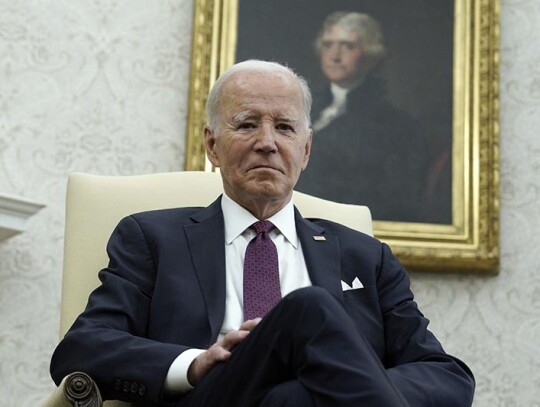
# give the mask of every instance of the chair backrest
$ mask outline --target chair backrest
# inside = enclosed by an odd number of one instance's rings
[[[218,173],[194,171],[179,172],[134,176],[100,176],[78,173],[69,176],[67,191],[65,237],[60,336],[63,336],[78,315],[85,307],[89,293],[98,285],[97,272],[108,264],[105,247],[109,237],[117,223],[124,217],[130,214],[147,210],[176,207],[197,206],[207,206],[223,192],[221,178]],[[372,235],[372,221],[369,209],[364,206],[342,204],[317,198],[295,191],[293,199],[303,216],[309,218],[323,218],[335,221],[368,234]]]

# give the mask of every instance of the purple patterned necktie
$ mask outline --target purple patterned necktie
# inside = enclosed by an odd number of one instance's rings
[[[281,299],[277,250],[268,233],[275,227],[270,221],[259,221],[250,226],[257,234],[249,243],[246,250],[244,265],[243,285],[244,315],[245,320],[262,317]]]

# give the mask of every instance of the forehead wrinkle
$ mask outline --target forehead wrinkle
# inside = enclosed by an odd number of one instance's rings
[[[236,77],[224,86],[223,98],[220,104],[220,111],[225,114],[224,118],[231,124],[237,125],[246,120],[253,120],[260,121],[269,116],[274,121],[279,120],[297,124],[304,120],[303,101],[299,84],[295,92],[291,92],[291,85],[296,85],[287,76],[279,79],[286,79],[286,83],[277,85],[284,85],[272,89],[272,92],[253,93],[253,82],[259,78],[250,78]],[[229,116],[228,120],[225,116]]]

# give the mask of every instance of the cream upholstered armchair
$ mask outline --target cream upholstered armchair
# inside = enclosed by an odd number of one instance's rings
[[[221,177],[218,173],[189,171],[135,176],[98,176],[80,173],[72,174],[69,178],[67,191],[64,260],[61,309],[60,336],[64,335],[78,315],[84,310],[89,294],[99,284],[98,271],[107,265],[106,243],[115,226],[124,216],[141,211],[164,208],[191,206],[208,206],[222,191]],[[348,205],[324,200],[294,191],[293,201],[305,218],[324,218],[338,222],[371,235],[372,231],[372,223],[370,211],[366,206]],[[102,405],[99,391],[90,377],[80,371],[66,377],[60,386],[45,403],[43,407],[78,406],[93,407]],[[131,404],[119,402],[105,402],[105,406],[128,406]]]

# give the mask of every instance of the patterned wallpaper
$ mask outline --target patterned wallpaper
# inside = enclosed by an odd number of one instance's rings
[[[135,174],[183,169],[185,125],[191,40],[192,1],[100,0],[89,1],[71,0],[0,0],[0,191],[23,196],[44,203],[47,207],[31,219],[28,232],[0,244],[0,405],[8,407],[34,407],[53,387],[47,371],[49,360],[58,338],[58,312],[62,262],[64,201],[67,175],[75,170],[101,174]]]
[[[64,197],[67,175],[75,170],[103,174],[133,174],[182,169],[188,84],[192,6],[191,0],[90,0],[28,0],[20,1],[0,0],[0,192],[21,195],[48,205],[30,220],[29,231],[0,244],[0,407],[35,407],[53,388],[48,372],[48,363],[57,339],[58,313],[62,260]],[[540,138],[535,130],[540,127],[540,3],[536,0],[502,0],[501,91],[501,273],[497,276],[412,274],[417,299],[447,350],[468,362],[478,378],[475,406],[540,406],[540,274],[537,270],[540,258]]]

